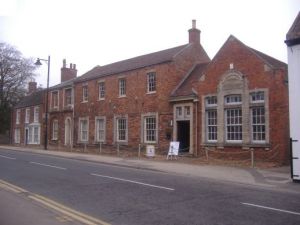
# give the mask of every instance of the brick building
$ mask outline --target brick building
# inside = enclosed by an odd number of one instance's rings
[[[256,159],[282,163],[288,163],[288,150],[289,130],[287,72],[287,65],[275,59],[247,46],[231,35],[209,64],[197,64],[194,67],[172,94],[170,100],[174,105],[174,117],[175,125],[173,131],[174,138],[181,140],[186,146],[195,145],[199,155],[204,153],[203,149],[208,149],[223,158],[240,158],[243,153],[250,149],[254,150]],[[184,112],[186,106],[193,108],[194,116],[187,118]]]
[[[74,89],[73,84],[75,79],[76,81],[77,73],[76,64],[71,63],[69,69],[66,64],[66,60],[64,58],[63,62],[63,66],[61,69],[61,83],[50,88],[49,93],[49,100],[48,98],[49,106],[49,122],[50,126],[48,126],[49,146],[52,147],[73,147],[73,117],[74,102],[73,91]]]
[[[200,43],[200,32],[196,27],[195,20],[192,29],[189,30],[189,43],[184,45],[161,51],[133,58],[107,65],[95,67],[90,71],[80,77],[74,82],[75,88],[74,124],[75,128],[74,136],[77,144],[82,144],[93,145],[100,142],[110,145],[119,144],[138,147],[139,143],[146,144],[153,144],[159,149],[167,149],[172,136],[173,110],[172,106],[169,102],[169,97],[172,91],[180,82],[188,71],[197,63],[205,63],[211,61]]]
[[[12,143],[19,145],[35,145],[39,146],[44,144],[44,134],[45,125],[43,116],[45,111],[45,90],[37,90],[37,82],[31,81],[28,85],[28,93],[15,107],[13,111],[12,122],[11,131],[12,129]]]
[[[222,153],[220,157],[239,158],[238,152],[246,152],[253,148],[257,158],[282,164],[287,163],[289,130],[288,129],[288,103],[287,70],[286,64],[279,61],[247,46],[231,35],[211,61],[200,43],[200,31],[193,20],[193,25],[189,32],[188,44],[102,66],[97,66],[81,76],[76,78],[76,67],[66,68],[65,61],[62,70],[62,83],[51,88],[48,101],[50,106],[49,134],[49,144],[53,146],[85,147],[89,148],[96,147],[100,142],[109,146],[114,146],[118,144],[131,148],[135,148],[140,144],[148,144],[155,145],[158,151],[166,151],[171,140],[180,141],[180,150],[198,156],[203,155],[206,149],[212,150],[215,154]]]

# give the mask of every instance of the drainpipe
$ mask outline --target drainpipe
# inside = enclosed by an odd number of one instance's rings
[[[198,129],[198,101],[196,101],[196,112],[195,121],[196,119],[195,124],[196,124],[195,133],[195,143],[196,157],[198,156],[198,131],[197,133]]]
[[[74,127],[75,129],[75,86],[73,82],[72,88],[73,92],[72,90],[73,104],[73,108],[72,112],[73,116],[73,123],[71,125],[71,151],[73,151],[74,144],[74,140],[75,134],[74,136],[75,131]]]

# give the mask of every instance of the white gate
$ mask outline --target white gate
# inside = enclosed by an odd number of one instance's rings
[[[299,180],[300,182],[300,140],[292,140],[291,138],[291,152],[292,162],[291,167],[292,173],[291,175],[293,180]]]

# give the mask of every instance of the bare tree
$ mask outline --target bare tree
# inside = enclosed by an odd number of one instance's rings
[[[4,125],[0,131],[0,132],[9,127],[10,115],[10,109],[25,95],[26,91],[25,86],[31,78],[32,79],[35,75],[34,73],[35,67],[32,59],[24,57],[17,49],[10,45],[6,43],[0,43],[0,124]],[[8,124],[7,126],[3,124]]]

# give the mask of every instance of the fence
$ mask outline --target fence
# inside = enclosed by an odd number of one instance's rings
[[[204,149],[207,162],[213,161],[220,162],[224,162],[224,160],[228,159],[235,163],[242,164],[250,164],[251,167],[255,167],[256,163],[271,162],[279,155],[279,145],[277,145],[271,150],[265,150],[265,152],[261,151],[257,152],[254,148],[235,150],[237,151],[226,151],[216,150],[206,147]],[[258,154],[263,155],[269,155],[266,157],[257,157]]]

